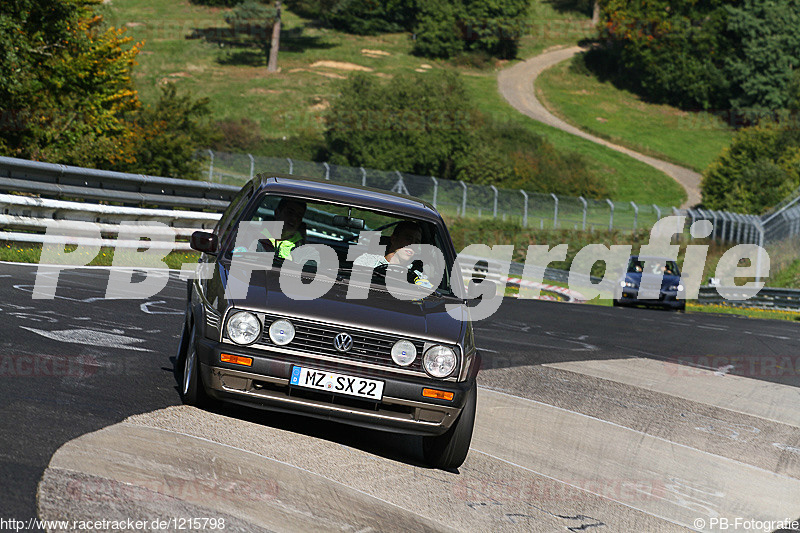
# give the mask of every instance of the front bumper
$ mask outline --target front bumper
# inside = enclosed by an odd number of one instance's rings
[[[471,382],[457,383],[377,372],[344,362],[337,364],[304,357],[292,357],[259,349],[250,349],[223,344],[206,339],[199,339],[197,348],[204,387],[209,395],[219,400],[282,412],[295,413],[371,428],[420,435],[438,435],[447,431],[458,417],[465,402]],[[300,365],[334,372],[384,381],[383,399],[377,402],[288,385],[293,365]],[[220,353],[253,357],[253,367],[247,367],[221,362]],[[455,393],[452,402],[422,397],[422,389],[427,387]]]
[[[617,301],[620,305],[639,305],[665,307],[669,308],[678,309],[685,308],[685,299],[678,299],[678,291],[668,291],[664,290],[660,291],[658,299],[638,299],[638,288],[634,288],[624,287]]]

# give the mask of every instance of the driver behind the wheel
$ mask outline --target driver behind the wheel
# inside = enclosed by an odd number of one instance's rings
[[[416,253],[414,245],[422,243],[422,230],[418,223],[409,220],[405,220],[398,223],[391,234],[385,255],[373,254],[363,254],[356,259],[353,264],[365,266],[372,268],[391,265],[410,266]],[[420,271],[413,268],[413,283],[423,286],[430,286],[427,277]]]
[[[265,228],[262,232],[265,238],[259,239],[259,243],[265,251],[274,251],[278,258],[292,260],[291,251],[304,243],[304,227],[303,220],[306,210],[306,203],[302,201],[284,197],[280,201],[275,210],[275,220],[283,222],[282,232],[279,238],[274,238]]]

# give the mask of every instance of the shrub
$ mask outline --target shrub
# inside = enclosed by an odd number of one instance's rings
[[[247,118],[242,118],[238,119],[227,119],[215,122],[214,128],[219,134],[217,141],[210,147],[214,150],[250,153],[257,150],[262,144],[264,140],[260,132],[260,125],[256,122]]]
[[[453,178],[457,172],[456,163],[470,147],[471,106],[465,87],[454,72],[436,71],[394,78],[384,85],[375,78],[362,73],[352,74],[341,87],[341,94],[334,100],[326,117],[328,127],[325,135],[333,163],[384,169],[392,169],[419,174]]]
[[[772,123],[746,128],[737,133],[732,143],[709,168],[705,173],[702,182],[703,204],[706,208],[760,214],[800,186],[800,140],[796,131],[781,129],[779,125]]]
[[[490,184],[558,194],[580,194],[597,198],[608,193],[602,183],[588,171],[585,161],[580,156],[561,153],[541,137],[519,126],[498,124],[476,110],[457,73],[441,71],[394,78],[384,85],[375,78],[362,73],[353,74],[341,87],[341,95],[333,101],[327,117],[328,128],[325,135],[332,163],[406,172],[485,185]]]
[[[210,114],[208,98],[193,100],[189,94],[179,95],[174,85],[169,84],[162,88],[162,94],[155,106],[147,106],[132,118],[131,128],[134,132],[135,146],[133,152],[133,160],[115,166],[115,170],[148,174],[152,175],[195,179],[202,162],[193,156],[198,149],[214,143],[218,135],[204,120]]]
[[[340,0],[336,2],[328,2],[328,10],[318,9],[321,20],[325,23],[334,28],[351,33],[362,35],[375,35],[381,33],[407,31],[413,26],[418,9],[417,0]]]
[[[445,0],[432,0],[422,5],[418,18],[418,22],[414,30],[415,36],[413,54],[433,58],[450,58],[463,50],[464,46],[461,30],[459,26],[459,12],[456,6]]]

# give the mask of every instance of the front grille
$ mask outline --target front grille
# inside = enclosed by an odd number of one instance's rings
[[[344,327],[329,326],[295,319],[291,319],[296,331],[296,335],[293,341],[285,347],[299,351],[315,354],[331,356],[350,361],[361,362],[396,368],[401,368],[391,359],[391,347],[402,338],[370,332],[365,332]],[[340,333],[348,333],[353,339],[353,346],[348,352],[340,352],[334,348],[334,337]],[[422,372],[422,360],[424,341],[411,339],[406,339],[413,343],[417,351],[417,356],[412,364],[404,368],[414,371]],[[267,315],[264,319],[264,328],[260,344],[272,345],[268,331],[270,324],[281,317]]]
[[[217,311],[212,309],[208,307],[205,307],[205,312],[206,322],[207,326],[217,330],[219,330],[219,328],[221,317]]]

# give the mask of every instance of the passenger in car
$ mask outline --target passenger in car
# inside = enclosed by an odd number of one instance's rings
[[[265,228],[262,233],[266,236],[258,241],[265,252],[275,251],[278,258],[292,260],[291,253],[293,249],[305,243],[305,225],[302,221],[306,211],[306,202],[285,197],[280,200],[275,210],[275,220],[284,222],[280,238],[273,238]]]
[[[373,268],[390,265],[409,266],[409,282],[428,288],[433,287],[421,270],[421,266],[417,268],[411,264],[416,253],[413,246],[422,242],[422,230],[418,223],[406,219],[396,225],[392,234],[389,239],[386,254],[382,256],[377,254],[363,254],[354,261],[354,266],[361,265]]]
[[[363,254],[356,259],[353,264],[366,266],[374,268],[383,265],[395,264],[402,265],[409,265],[413,259],[415,252],[411,245],[421,243],[422,235],[422,231],[419,225],[415,222],[408,220],[404,220],[396,225],[392,234],[389,239],[387,250],[385,255],[373,254]]]

